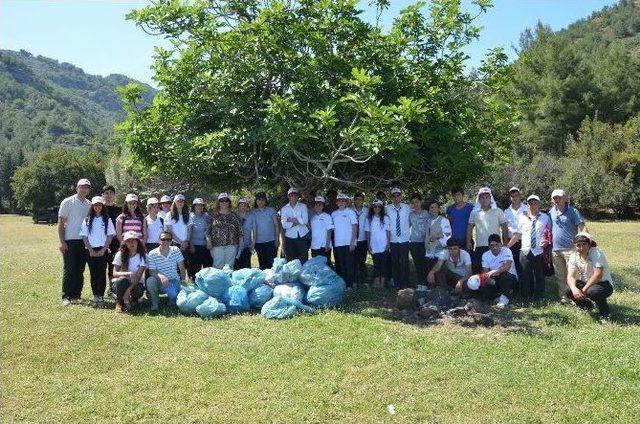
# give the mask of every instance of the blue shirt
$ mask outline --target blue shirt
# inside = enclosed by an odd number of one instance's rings
[[[585,222],[579,211],[570,205],[565,205],[565,211],[561,213],[553,206],[549,212],[552,222],[553,244],[552,251],[567,250],[573,249],[573,240],[578,231],[578,226]]]
[[[263,209],[255,208],[251,211],[252,217],[251,221],[256,231],[256,243],[262,243],[274,241],[277,236],[274,224],[274,215],[277,220],[277,214],[274,208],[268,206]]]
[[[470,215],[474,207],[472,204],[467,202],[460,210],[456,208],[455,204],[451,205],[447,208],[446,213],[450,222],[452,231],[451,238],[458,239],[466,240],[467,236],[467,229]]]

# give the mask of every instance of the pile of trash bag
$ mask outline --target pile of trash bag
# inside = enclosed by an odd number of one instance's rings
[[[197,314],[204,318],[212,318],[228,314],[244,313],[259,308],[263,317],[273,319],[289,318],[300,312],[312,313],[315,308],[335,307],[342,302],[346,286],[344,280],[329,267],[325,257],[319,256],[303,264],[298,260],[287,262],[281,258],[274,259],[273,267],[264,271],[256,268],[248,268],[232,271],[227,265],[224,269],[206,268],[196,273],[195,285],[183,285],[178,295],[177,305],[181,312],[187,315]]]

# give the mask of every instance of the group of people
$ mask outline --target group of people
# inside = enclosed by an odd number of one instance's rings
[[[287,191],[288,202],[278,211],[270,205],[265,193],[256,193],[252,208],[247,197],[238,198],[235,211],[228,193],[219,193],[214,209],[209,212],[202,198],[193,198],[190,209],[183,194],[146,198],[146,215],[136,194],[127,194],[122,208],[114,204],[115,188],[105,185],[100,196],[89,199],[91,183],[82,178],[77,185],[76,194],[63,200],[59,210],[58,230],[64,262],[62,297],[64,305],[80,301],[85,263],[89,265],[94,305],[103,304],[108,277],[118,313],[132,308],[146,291],[152,311],[157,311],[159,294],[164,292],[173,303],[188,274],[192,280],[199,270],[206,267],[249,268],[254,251],[261,269],[270,269],[282,243],[282,252],[287,261],[323,255],[350,288],[363,286],[407,288],[414,285],[419,298],[424,297],[430,287],[461,293],[477,293],[504,308],[517,293],[523,301],[539,301],[544,297],[546,271],[553,265],[561,301],[587,309],[596,305],[604,318],[611,314],[606,298],[613,292],[612,279],[604,252],[598,248],[578,210],[568,203],[564,190],[554,190],[551,195],[552,206],[548,212],[541,211],[542,202],[537,195],[529,195],[524,202],[518,187],[509,188],[510,204],[504,211],[498,207],[489,188],[483,187],[477,193],[475,204],[466,202],[462,187],[451,189],[453,202],[443,214],[439,200],[429,201],[425,210],[422,196],[410,194],[406,204],[404,192],[396,186],[390,190],[390,202],[385,192],[378,192],[367,207],[364,194],[328,193],[328,197],[312,194],[303,199],[295,187]],[[368,275],[366,263],[368,253],[372,258],[374,274]],[[415,281],[410,281],[410,256],[415,268]]]

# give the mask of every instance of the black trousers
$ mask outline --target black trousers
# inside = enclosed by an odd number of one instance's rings
[[[273,261],[277,254],[276,246],[275,241],[269,241],[271,242],[257,243],[255,245],[255,249],[258,259],[260,269],[263,270],[271,268],[273,265]]]
[[[376,253],[372,254],[373,262],[373,278],[387,278],[387,268],[389,257],[389,252],[385,251],[384,252]]]
[[[426,285],[426,277],[428,272],[426,268],[425,247],[425,242],[409,242],[409,249],[414,265],[416,273],[416,285]]]
[[[189,251],[189,265],[188,273],[192,281],[195,281],[195,274],[203,268],[212,267],[213,261],[210,250],[206,246],[202,245],[194,245],[194,252]]]
[[[521,259],[520,255],[521,247],[522,243],[519,241],[513,245],[510,249],[512,253],[514,260],[514,264],[518,275],[521,275],[522,270],[521,265]]]
[[[482,272],[482,255],[491,249],[487,246],[481,246],[475,248],[471,253],[472,265],[472,272],[475,274]]]
[[[392,275],[396,286],[400,288],[407,288],[409,283],[409,242],[405,242],[401,243],[390,243],[390,254],[392,265]]]
[[[363,284],[367,282],[367,274],[366,261],[368,249],[368,245],[366,240],[362,241],[357,241],[356,247],[354,253],[354,282],[358,284]]]
[[[308,259],[308,254],[309,246],[308,239],[304,237],[293,238],[285,237],[285,257],[287,261],[298,259],[304,264]]]
[[[527,255],[522,252],[520,254],[520,260],[521,270],[519,273],[520,278],[519,283],[519,294],[523,300],[529,300],[532,298],[535,300],[539,300],[544,297],[545,287],[545,276],[543,270],[543,254],[536,256],[530,251]]]
[[[608,315],[610,312],[610,308],[606,299],[613,293],[613,287],[609,281],[601,281],[590,287],[587,291],[586,295],[587,299],[579,300],[575,299],[569,287],[566,292],[566,296],[572,299],[579,308],[586,309],[592,307],[591,301],[595,302],[601,315]],[[576,284],[577,288],[581,289],[585,286],[585,282],[579,281]]]
[[[351,287],[355,281],[354,275],[355,267],[354,269],[355,257],[354,252],[350,251],[350,246],[341,246],[332,248],[335,260],[335,267],[336,273],[344,279],[347,287]]]
[[[246,247],[242,249],[239,257],[235,259],[234,266],[234,270],[237,270],[245,268],[251,268],[251,259],[252,253],[250,247]]]
[[[508,272],[503,272],[502,274],[492,277],[496,284],[494,285],[489,285],[485,287],[481,287],[478,291],[480,297],[486,300],[492,300],[501,295],[505,295],[506,297],[511,298],[513,290],[517,282],[517,278],[512,274]]]
[[[83,276],[87,261],[88,256],[88,252],[85,248],[83,240],[65,240],[68,247],[67,251],[63,255],[63,266],[62,291],[62,298],[73,299],[80,299],[84,281]]]
[[[103,297],[106,289],[106,283],[107,259],[106,252],[103,256],[97,257],[93,257],[89,256],[87,259],[90,273],[90,281],[93,295],[96,296]],[[93,248],[96,252],[101,250],[101,247]]]
[[[131,283],[128,278],[120,277],[122,278],[117,278],[111,281],[111,289],[113,293],[116,293],[116,302],[122,304],[124,301],[124,295],[127,289]],[[139,281],[131,290],[131,299],[135,301],[139,300],[143,295],[145,290],[144,285]]]

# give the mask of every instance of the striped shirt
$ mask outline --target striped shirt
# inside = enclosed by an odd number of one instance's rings
[[[147,259],[149,267],[149,270],[153,270],[164,275],[171,280],[181,280],[177,270],[178,264],[184,261],[183,256],[179,248],[171,245],[168,256],[161,255],[159,247],[154,249],[149,252]]]
[[[143,221],[136,216],[128,216],[124,214],[119,215],[117,219],[122,223],[122,235],[128,231],[134,231],[138,234],[138,238],[142,239]]]

